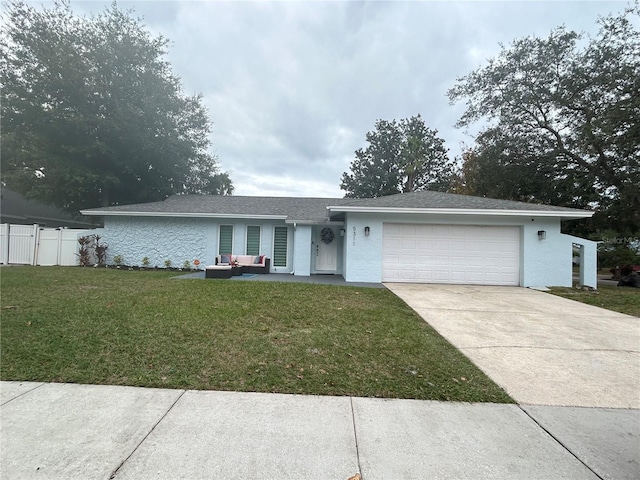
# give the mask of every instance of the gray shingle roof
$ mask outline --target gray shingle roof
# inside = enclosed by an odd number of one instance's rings
[[[368,199],[353,199],[345,205],[376,208],[418,208],[441,209],[463,209],[486,210],[505,210],[575,212],[580,211],[575,209],[548,205],[530,203],[496,199],[466,195],[454,194],[431,191],[420,191]]]
[[[250,215],[280,217],[285,218],[289,221],[316,223],[328,222],[328,205],[341,205],[350,199],[322,198],[270,197],[187,195],[177,195],[168,198],[164,201],[149,203],[99,208],[83,211],[83,213],[91,215],[109,214],[111,212],[128,212],[158,214],[164,213],[173,214],[212,214],[229,216],[233,215],[246,216]]]
[[[338,207],[335,211],[340,212],[340,207],[356,207],[376,209],[384,208],[431,209],[443,209],[502,210],[536,212],[566,212],[568,218],[577,213],[585,213],[581,210],[553,206],[427,191],[422,191],[368,199],[288,197],[263,197],[199,195],[177,195],[158,202],[100,208],[82,211],[83,215],[124,215],[128,212],[134,215],[160,215],[165,214],[174,216],[178,214],[212,216],[248,216],[285,218],[288,222],[311,223],[322,223],[330,220],[328,206]]]

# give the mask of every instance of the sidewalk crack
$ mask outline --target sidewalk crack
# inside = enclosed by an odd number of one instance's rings
[[[350,401],[352,421],[354,438],[355,442],[358,470],[362,479],[364,479],[360,458],[357,430],[355,418],[355,414],[353,404],[353,397],[349,397]]]
[[[167,410],[153,426],[142,439],[135,447],[132,451],[118,466],[110,475],[109,479],[112,480],[116,477],[123,466],[133,455],[156,428],[174,407],[181,398],[186,392],[184,389],[180,394]]]
[[[3,406],[19,398],[40,388],[46,384],[44,383],[41,384],[36,386],[19,394],[16,396],[7,400],[1,404],[0,405],[1,406]]]
[[[518,404],[517,407],[539,427],[545,432],[562,447],[572,456],[579,462],[583,465],[599,479],[604,480],[604,478],[600,475],[584,461],[579,457],[566,445],[557,437],[553,434],[547,429],[530,414]]]

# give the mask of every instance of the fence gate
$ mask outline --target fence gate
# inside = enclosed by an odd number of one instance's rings
[[[78,242],[78,237],[82,235],[90,235],[92,231],[73,229],[64,229],[60,230],[59,229],[60,235],[58,250],[58,265],[67,266],[74,266],[78,265],[78,258],[77,254],[79,245]]]
[[[31,265],[33,262],[38,230],[38,225],[13,225],[8,226],[8,263],[13,264],[22,264]]]
[[[60,239],[62,230],[51,228],[41,228],[39,234],[39,240],[37,262],[38,265],[43,265],[47,266],[59,264],[60,252],[59,246],[61,242]]]

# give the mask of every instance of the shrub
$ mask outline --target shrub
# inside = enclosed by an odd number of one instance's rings
[[[93,241],[92,236],[82,236],[78,238],[78,243],[80,244],[79,253],[75,254],[78,256],[80,266],[90,266],[92,259],[91,249]]]
[[[95,256],[97,260],[97,265],[104,265],[106,262],[106,257],[108,246],[106,243],[99,243],[102,238],[101,236],[96,234],[92,236],[94,241],[93,246]]]

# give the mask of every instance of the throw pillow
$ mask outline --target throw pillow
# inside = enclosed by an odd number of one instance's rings
[[[231,254],[222,254],[221,257],[221,263],[227,263],[227,264],[231,263]]]
[[[256,256],[254,260],[253,264],[261,264],[261,256]]]

